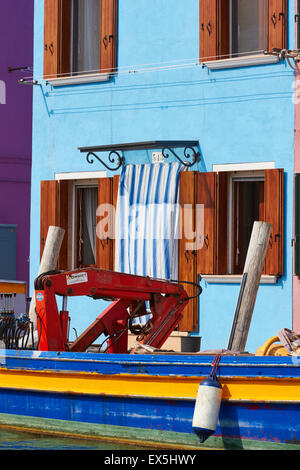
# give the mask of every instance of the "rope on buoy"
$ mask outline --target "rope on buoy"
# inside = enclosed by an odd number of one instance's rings
[[[210,378],[211,377],[215,379],[217,374],[217,372],[222,355],[223,354],[217,354],[216,356],[215,354],[212,364],[212,369],[210,374]]]

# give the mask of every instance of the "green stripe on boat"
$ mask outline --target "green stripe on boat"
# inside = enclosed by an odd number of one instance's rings
[[[292,444],[274,443],[251,440],[241,440],[237,438],[223,438],[212,436],[205,442],[205,446],[200,444],[197,437],[193,434],[154,430],[92,423],[74,422],[62,420],[7,414],[0,414],[0,427],[12,428],[28,432],[41,433],[48,435],[59,435],[63,437],[84,438],[95,440],[114,441],[132,443],[138,443],[146,448],[151,448],[208,450],[228,450],[300,450],[300,445]]]

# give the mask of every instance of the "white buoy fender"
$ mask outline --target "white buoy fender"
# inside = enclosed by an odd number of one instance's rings
[[[192,426],[194,431],[200,439],[200,442],[203,442],[215,432],[218,420],[222,397],[222,386],[216,377],[209,376],[200,383],[198,390],[194,412]]]

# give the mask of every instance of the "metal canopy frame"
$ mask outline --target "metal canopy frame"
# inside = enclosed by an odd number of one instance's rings
[[[105,166],[108,170],[115,171],[126,164],[125,159],[121,152],[125,151],[136,150],[161,149],[162,154],[165,159],[169,158],[170,154],[171,154],[186,167],[192,167],[195,163],[200,161],[200,153],[198,149],[199,145],[198,141],[183,140],[177,141],[151,141],[143,142],[125,143],[110,145],[87,147],[79,147],[78,150],[82,153],[86,153],[86,159],[89,164],[93,164],[95,159],[96,159]],[[97,154],[99,152],[108,152],[107,163]],[[173,150],[179,148],[183,148],[183,156],[180,156]]]

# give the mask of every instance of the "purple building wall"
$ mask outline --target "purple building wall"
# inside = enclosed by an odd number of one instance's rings
[[[0,224],[16,224],[16,280],[28,282],[29,274],[29,244],[30,222],[30,187],[31,165],[32,129],[32,87],[18,84],[18,80],[26,75],[30,76],[33,72],[15,71],[9,72],[9,68],[28,67],[33,68],[33,28],[34,0],[0,0]]]

